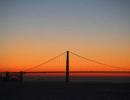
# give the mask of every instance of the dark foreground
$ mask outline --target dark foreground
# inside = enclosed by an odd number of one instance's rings
[[[130,83],[120,83],[102,82],[75,82],[67,84],[66,84],[63,82],[22,82],[24,83],[16,82],[0,82],[0,100],[130,100]]]

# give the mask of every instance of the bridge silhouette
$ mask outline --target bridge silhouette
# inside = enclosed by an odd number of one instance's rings
[[[110,73],[115,74],[119,73],[122,74],[126,74],[124,73],[130,74],[130,69],[128,68],[119,67],[106,64],[92,59],[87,58],[75,53],[70,51],[65,51],[67,52],[64,52],[46,61],[39,64],[23,70],[19,72],[4,72],[6,74],[6,78],[4,79],[8,80],[10,80],[8,79],[12,76],[11,75],[10,73],[14,73],[19,75],[16,76],[18,76],[17,78],[22,81],[23,79],[23,75],[29,73],[35,73],[33,74],[38,73],[65,73],[66,75],[65,79],[67,84],[70,80],[69,77],[70,79],[70,73]],[[116,69],[114,70],[89,70],[85,71],[87,70],[78,71],[80,70],[76,71],[70,71],[70,54],[71,54],[83,60],[88,63],[89,62],[93,63],[94,64],[98,64],[96,65],[103,66],[105,68]],[[43,66],[48,64],[49,63],[62,56],[65,55],[65,71],[43,71],[41,70],[35,71],[32,70],[37,69]]]

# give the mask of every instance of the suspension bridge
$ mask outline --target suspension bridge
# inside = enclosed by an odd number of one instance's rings
[[[120,67],[110,65],[97,61],[96,61],[92,59],[87,58],[75,53],[70,51],[65,51],[67,52],[64,52],[46,61],[39,64],[23,70],[19,72],[2,72],[4,73],[5,73],[5,80],[9,80],[12,75],[13,75],[17,76],[18,80],[23,81],[23,78],[24,74],[33,73],[31,74],[42,73],[65,73],[65,80],[67,84],[70,80],[70,73],[101,73],[108,74],[106,73],[119,74],[117,73],[122,74],[130,74],[130,68]],[[39,69],[45,67],[47,68],[51,66],[47,66],[47,64],[48,64],[59,58],[63,56],[64,54],[64,63],[65,61],[64,66],[65,70],[59,71],[50,71],[43,69]],[[73,66],[74,68],[77,64],[79,63],[74,60],[74,61],[72,64],[70,58],[71,58],[70,55],[74,56],[80,59],[81,59],[81,61],[85,63],[85,65],[84,63],[86,69],[88,68],[88,70],[83,69],[81,68],[83,70],[71,70],[69,69]],[[1,79],[2,77],[2,73],[0,75]],[[76,65],[72,65],[75,64],[76,64]],[[52,64],[51,67],[53,66]],[[38,69],[40,70],[35,70]],[[59,67],[61,67],[60,65]],[[95,69],[96,67],[96,71]],[[104,69],[106,70],[103,70]]]

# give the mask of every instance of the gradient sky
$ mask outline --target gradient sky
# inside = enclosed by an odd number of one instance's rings
[[[3,71],[21,70],[21,69],[35,65],[50,58],[67,50],[73,51],[88,58],[92,58],[92,59],[106,63],[111,65],[123,67],[130,68],[130,0],[0,0],[0,70]]]

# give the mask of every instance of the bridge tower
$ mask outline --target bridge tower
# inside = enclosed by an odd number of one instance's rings
[[[8,81],[10,77],[9,74],[9,72],[6,72],[6,76],[5,77],[6,81]]]
[[[66,51],[66,83],[70,82],[69,81],[69,51]]]
[[[19,75],[19,79],[22,83],[23,79],[23,72],[20,72]]]

